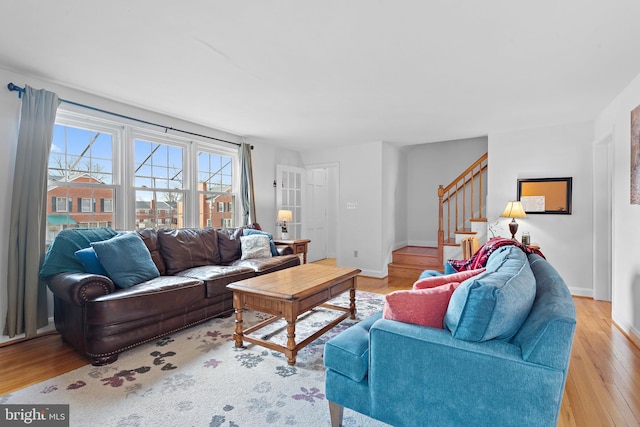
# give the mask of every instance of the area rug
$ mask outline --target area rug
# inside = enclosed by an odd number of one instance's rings
[[[324,343],[341,331],[381,309],[384,301],[383,295],[357,291],[357,320],[345,320],[299,352],[295,366],[289,366],[284,354],[245,342],[245,349],[236,349],[233,341],[234,317],[214,319],[123,353],[115,363],[102,367],[86,366],[68,373],[4,396],[0,396],[0,404],[69,404],[71,426],[203,426],[220,427],[287,426],[330,426],[328,403],[325,397],[323,355]],[[338,315],[337,311],[318,307],[302,317],[296,327],[296,338],[299,342]],[[382,426],[386,425],[345,408],[343,426]],[[286,343],[286,323],[275,322],[268,331],[261,331],[261,335],[280,343]],[[264,314],[246,311],[243,317],[245,327],[266,318]],[[348,308],[348,292],[330,302]]]

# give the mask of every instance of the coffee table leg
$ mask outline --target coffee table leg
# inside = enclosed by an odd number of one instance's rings
[[[297,353],[296,349],[295,334],[295,321],[287,323],[287,350],[286,354],[288,361],[288,365],[293,366],[296,362],[296,355]]]
[[[240,308],[235,308],[235,331],[234,335],[235,345],[236,348],[243,348],[243,310]]]
[[[350,311],[350,319],[354,320],[355,318],[356,320],[356,309],[355,296],[356,292],[354,287],[353,286],[350,290],[350,303],[349,307]]]

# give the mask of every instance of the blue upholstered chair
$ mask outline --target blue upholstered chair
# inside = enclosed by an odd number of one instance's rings
[[[567,287],[554,268],[543,258],[534,254],[527,256],[518,248],[495,251],[487,262],[487,271],[465,282],[453,293],[445,319],[445,328],[439,329],[382,319],[380,314],[372,316],[329,340],[325,346],[326,394],[330,407],[332,426],[341,426],[343,406],[394,426],[556,426],[567,376],[576,319],[575,307]],[[523,304],[519,298],[527,299],[532,280],[534,292],[532,304]],[[516,307],[525,313],[509,312],[510,307]]]

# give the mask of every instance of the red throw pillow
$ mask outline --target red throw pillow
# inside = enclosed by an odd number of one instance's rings
[[[461,284],[457,282],[426,289],[396,291],[387,295],[383,311],[383,318],[402,322],[443,329],[443,323],[444,319],[452,293]]]
[[[423,289],[430,288],[443,285],[448,283],[457,282],[462,282],[485,271],[487,268],[479,268],[481,269],[468,270],[452,274],[428,277],[417,281],[414,283],[413,288],[414,290],[419,289]]]

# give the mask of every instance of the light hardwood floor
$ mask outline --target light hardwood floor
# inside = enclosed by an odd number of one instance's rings
[[[559,426],[563,427],[606,426],[640,426],[640,350],[611,322],[611,304],[586,298],[574,297],[578,318],[568,378],[562,403]],[[56,333],[0,347],[0,395],[22,388],[86,365],[90,362],[62,342]],[[411,288],[413,281],[406,279],[358,277],[358,290],[387,294],[392,291]],[[324,260],[320,263],[335,264],[335,260]]]

